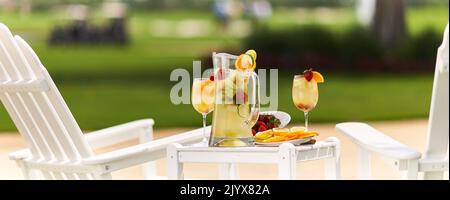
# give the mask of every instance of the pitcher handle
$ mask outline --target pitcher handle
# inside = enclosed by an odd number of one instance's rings
[[[250,72],[250,74],[249,78],[251,78],[253,83],[252,86],[252,94],[254,102],[251,107],[251,111],[249,117],[244,121],[244,125],[247,126],[253,126],[254,122],[255,124],[259,116],[260,104],[260,84],[258,75],[254,72]]]

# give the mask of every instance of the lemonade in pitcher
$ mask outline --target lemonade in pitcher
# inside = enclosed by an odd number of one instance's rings
[[[238,57],[233,55],[220,53],[222,54],[213,54],[214,68],[214,74],[212,79],[215,84],[215,96],[216,100],[214,109],[212,125],[212,131],[208,146],[223,147],[230,147],[253,146],[254,141],[251,129],[258,117],[259,111],[259,81],[257,76],[253,71],[252,67],[254,62],[254,57],[248,62],[242,59],[242,55]]]

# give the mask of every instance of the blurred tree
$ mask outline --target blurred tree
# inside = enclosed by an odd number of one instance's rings
[[[375,6],[375,11],[371,26],[371,30],[377,39],[378,39],[387,47],[392,48],[398,45],[402,39],[407,36],[405,18],[405,0],[377,0]]]

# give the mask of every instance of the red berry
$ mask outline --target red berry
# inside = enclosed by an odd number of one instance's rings
[[[210,75],[209,80],[214,81],[214,75]]]
[[[314,78],[313,77],[312,69],[310,69],[303,72],[303,74],[304,78],[308,81],[310,81]]]
[[[256,123],[252,128],[257,130],[258,128],[258,123]]]
[[[260,115],[259,114],[258,121],[263,121],[264,117],[264,115]]]
[[[260,126],[258,130],[259,132],[264,131],[265,131],[268,129],[264,126]]]
[[[266,124],[264,122],[260,121],[259,120],[258,125],[259,127],[263,126],[266,127]]]
[[[254,129],[252,129],[252,133],[254,137],[256,134],[256,130]]]
[[[266,130],[268,129],[266,125],[260,125],[258,129],[259,130],[262,128]]]

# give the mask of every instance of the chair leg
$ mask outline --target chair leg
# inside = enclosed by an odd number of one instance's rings
[[[157,175],[156,172],[156,163],[155,161],[151,161],[151,162],[144,163],[142,166],[144,177],[145,180],[153,179]],[[150,128],[147,128],[142,131],[139,136],[139,140],[140,144],[141,144],[152,141],[153,139],[153,130],[150,126]]]
[[[22,160],[16,160],[17,165],[18,165],[21,170],[25,180],[31,180],[37,178],[35,177],[34,176],[32,170],[29,169]]]
[[[297,156],[296,152],[295,147],[293,144],[289,143],[285,143],[279,146],[279,156],[278,173],[279,179],[284,180],[292,180],[296,178],[296,166]]]
[[[181,145],[176,143],[174,144],[168,145],[167,150],[167,161],[168,171],[167,169],[168,179],[171,180],[181,180],[184,178],[183,175],[183,163],[179,162],[179,158],[177,148],[181,147]]]
[[[112,178],[111,173],[107,173],[99,175],[99,179],[102,180],[112,180]]]
[[[367,180],[370,179],[371,164],[370,163],[370,152],[367,150],[363,148],[358,146],[358,172],[359,178],[363,180]]]
[[[402,179],[405,180],[417,180],[418,178],[418,169],[419,165],[418,160],[409,160],[408,163],[408,170],[402,173]]]

